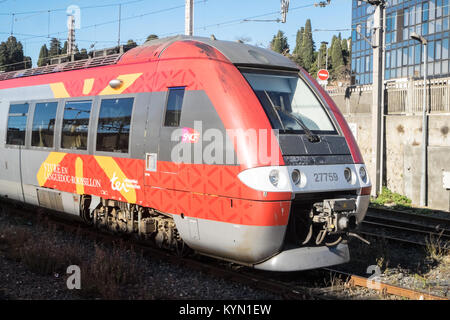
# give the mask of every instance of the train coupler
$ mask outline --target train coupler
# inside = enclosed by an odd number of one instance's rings
[[[356,199],[330,199],[314,204],[313,209],[314,214],[312,219],[313,223],[321,223],[325,232],[333,234],[334,233],[344,233],[356,228]]]

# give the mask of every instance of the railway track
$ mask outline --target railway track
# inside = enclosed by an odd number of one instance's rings
[[[450,219],[448,219],[426,216],[388,209],[372,208],[370,207],[359,231],[363,234],[377,237],[381,237],[392,240],[407,243],[424,246],[430,241],[437,243],[444,247],[447,247],[450,239]]]
[[[340,292],[350,286],[358,286],[377,290],[368,286],[371,282],[366,278],[332,269],[326,268],[311,271],[297,272],[292,276],[288,274],[268,276],[266,272],[256,270],[213,259],[203,256],[181,257],[167,251],[155,247],[146,242],[132,238],[126,235],[122,237],[105,230],[95,229],[77,220],[66,220],[57,214],[45,210],[50,221],[46,220],[58,228],[68,232],[78,233],[92,240],[108,243],[112,243],[122,238],[126,238],[125,245],[140,251],[145,255],[162,259],[177,265],[182,265],[214,276],[244,284],[260,290],[265,290],[280,295],[285,299],[298,300],[312,299],[317,300],[330,300],[346,298]],[[380,283],[380,292],[386,294],[392,294],[413,299],[446,299],[424,293]],[[26,207],[19,209],[11,209],[14,213],[28,218],[35,217],[35,213]],[[328,285],[322,280],[331,278],[330,272],[332,277],[341,279],[345,283],[344,287],[333,284]]]

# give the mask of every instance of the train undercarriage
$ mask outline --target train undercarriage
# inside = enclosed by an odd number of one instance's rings
[[[80,213],[83,221],[98,228],[105,229],[114,233],[129,234],[133,234],[144,240],[150,240],[158,247],[173,251],[179,255],[184,255],[190,250],[181,238],[172,217],[153,209],[114,200],[110,200],[101,198],[94,210],[91,210],[91,196],[83,195],[80,202]]]

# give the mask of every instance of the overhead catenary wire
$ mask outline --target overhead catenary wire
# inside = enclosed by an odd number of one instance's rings
[[[34,14],[39,14],[51,12],[58,12],[65,11],[68,9],[66,8],[57,8],[53,9],[46,9],[30,11],[17,12],[1,13],[0,14],[1,15],[11,15],[13,14],[17,16],[19,15]],[[82,9],[92,9],[99,8],[112,7],[120,5],[126,5],[134,3],[136,3],[144,1],[145,0],[133,0],[127,2],[121,3],[119,2],[101,5],[87,6],[83,6],[79,8]]]
[[[271,12],[248,17],[229,20],[217,23],[200,26],[195,28],[195,30],[204,30],[215,27],[222,27],[251,22],[246,20],[258,18],[276,14],[278,15],[280,11],[273,11]],[[51,37],[54,35],[68,32],[66,31],[61,31],[44,35],[22,34],[17,33],[16,35],[27,37],[29,37],[21,40],[25,42],[30,39],[39,38],[55,38],[59,40],[66,40],[63,38]],[[153,11],[134,16],[123,18],[122,21],[125,21],[142,17],[147,15],[165,12],[180,8],[184,8],[184,5],[181,5],[172,7]],[[83,30],[94,27],[95,28],[102,25],[118,22],[118,19],[90,25],[82,28]],[[315,8],[315,2],[312,3],[291,8],[290,7],[290,12],[301,9],[311,8]],[[172,32],[158,35],[161,37],[182,33],[184,31],[180,30],[181,31]],[[96,43],[114,43],[114,40],[95,40]],[[10,64],[0,65],[2,67],[25,63],[27,60]],[[84,8],[100,7],[117,5],[119,4],[110,4],[110,5],[83,7]],[[94,42],[92,40],[77,39],[77,42]],[[142,1],[142,0],[137,1],[131,1],[123,4],[127,4]],[[194,3],[201,2],[207,2],[204,0],[199,0]],[[31,13],[35,13],[32,11],[30,12],[23,12],[20,14]],[[141,41],[147,38],[140,38],[136,41]],[[314,30],[311,32],[320,31],[318,30]],[[0,34],[5,34],[4,32],[0,32]],[[45,58],[51,58],[50,56]]]

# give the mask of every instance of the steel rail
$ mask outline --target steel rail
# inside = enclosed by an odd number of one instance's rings
[[[424,223],[424,225],[429,225],[433,222],[433,225],[439,225],[445,229],[450,229],[450,212],[449,215],[449,219],[445,218],[414,213],[409,212],[407,211],[384,208],[369,206],[367,213],[368,216],[388,217],[392,219],[403,219],[400,221],[405,221],[410,222],[415,221]]]
[[[386,283],[380,281],[374,280],[353,274],[344,272],[329,268],[322,268],[325,270],[346,276],[348,277],[347,286],[349,287],[354,286],[358,286],[379,291],[381,293],[394,295],[410,299],[417,300],[450,300],[444,297],[438,296],[423,292]]]
[[[318,300],[331,300],[319,290],[305,286],[295,285],[295,286],[272,280],[266,277],[248,272],[240,272],[218,265],[217,261],[213,262],[209,261],[207,263],[193,257],[180,257],[170,251],[158,248],[145,241],[134,238],[128,234],[113,233],[107,230],[92,227],[77,219],[65,219],[57,212],[44,208],[40,208],[40,212],[45,212],[45,217],[50,217],[47,221],[64,230],[73,233],[81,233],[89,239],[111,244],[119,240],[127,240],[122,244],[131,249],[138,249],[145,255],[159,258],[179,266],[184,266],[218,277],[238,283],[251,286],[256,289],[265,290],[281,296],[286,299],[295,300],[315,299]],[[30,218],[30,216],[36,218],[35,212],[25,204],[21,204],[22,209],[13,209],[15,215]],[[0,200],[0,205],[6,203]],[[205,256],[200,256],[205,259],[210,259]]]

